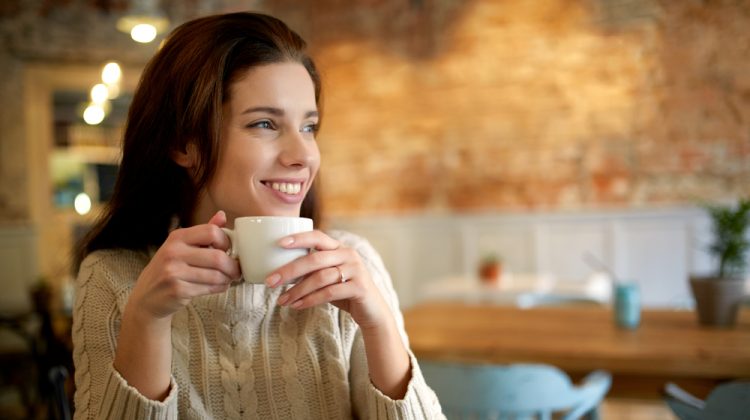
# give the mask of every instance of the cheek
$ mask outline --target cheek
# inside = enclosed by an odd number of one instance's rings
[[[313,150],[311,152],[311,157],[309,161],[310,168],[313,176],[315,176],[320,168],[321,164],[321,157],[319,149],[316,142]]]
[[[249,144],[242,145],[244,146],[239,148],[238,142],[231,142],[225,150],[220,159],[219,165],[224,168],[225,174],[230,177],[236,178],[236,182],[245,183],[257,173],[263,169],[265,164],[268,160],[267,151],[259,147],[253,147]]]

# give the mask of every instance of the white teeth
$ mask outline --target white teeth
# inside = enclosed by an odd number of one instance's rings
[[[279,191],[283,193],[291,195],[297,195],[301,190],[302,183],[281,183],[273,182],[272,184],[266,184],[275,190]]]

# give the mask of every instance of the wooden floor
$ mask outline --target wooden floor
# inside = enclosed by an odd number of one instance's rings
[[[663,401],[650,399],[646,400],[615,398],[606,398],[601,408],[600,415],[602,420],[674,420],[677,418],[672,413],[668,406]]]

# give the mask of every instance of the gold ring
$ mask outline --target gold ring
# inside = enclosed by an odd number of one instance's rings
[[[335,266],[339,273],[339,281],[340,283],[344,283],[348,281],[349,280],[345,278],[341,269],[340,266]]]

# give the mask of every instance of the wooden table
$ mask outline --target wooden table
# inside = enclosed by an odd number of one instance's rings
[[[575,305],[522,309],[510,306],[488,305],[473,305],[449,302],[436,302],[417,306],[403,312],[412,350],[420,359],[493,363],[535,362],[552,364],[564,370],[576,380],[594,369],[605,369],[613,374],[613,395],[658,398],[665,381],[673,381],[703,398],[719,382],[739,378],[750,378],[750,309],[741,310],[738,325],[731,329],[714,329],[699,326],[694,313],[690,311],[650,310],[643,311],[640,328],[633,330],[621,330],[614,325],[611,311],[606,307],[595,305]]]

